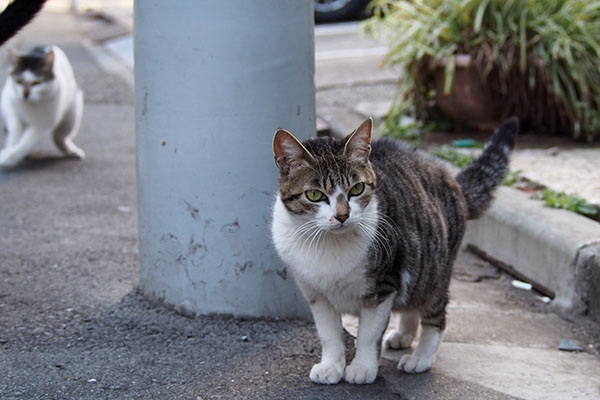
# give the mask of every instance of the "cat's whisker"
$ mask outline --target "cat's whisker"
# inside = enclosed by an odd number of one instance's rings
[[[386,247],[376,235],[371,231],[364,227],[362,229],[364,230],[369,237],[371,242],[372,247],[378,259],[383,252],[386,252]]]
[[[314,241],[316,240],[316,249],[318,249],[318,244],[320,240],[319,238],[320,238],[325,231],[324,229],[317,227],[316,233],[311,240],[310,244],[309,242],[308,251],[310,252]]]
[[[304,233],[316,227],[316,221],[312,220],[310,220],[306,222],[297,227],[292,235],[292,239],[295,235]]]
[[[308,241],[308,245],[307,250],[310,251],[310,249],[315,238],[321,231],[321,230],[317,224],[315,223],[314,229],[307,235],[302,243],[301,247],[304,248]]]
[[[310,240],[310,238],[318,229],[317,223],[313,221],[309,221],[310,223],[306,223],[300,226],[292,235],[290,239],[295,243],[304,238],[304,240],[300,247],[303,247],[307,240]]]
[[[376,253],[382,251],[386,253],[388,257],[391,257],[391,244],[388,238],[381,235],[379,231],[374,227],[377,225],[366,223],[369,222],[376,222],[374,221],[369,221],[369,218],[365,218],[359,222],[358,226],[369,238],[372,242],[374,246]]]
[[[291,239],[296,239],[312,232],[315,228],[316,227],[311,225],[309,226],[303,227],[302,229],[298,229],[292,234]]]
[[[304,245],[310,238],[314,233],[316,229],[318,229],[316,221],[310,220],[297,227],[290,237],[290,241],[296,244],[301,240],[304,239],[299,247],[303,247]]]
[[[374,243],[376,240],[376,239],[373,234],[364,224],[360,223],[357,226],[368,238],[370,242]]]
[[[379,226],[380,228],[377,233],[389,246],[390,242],[394,242],[397,235],[398,230],[395,223],[388,217],[384,215],[375,216],[366,214],[368,215],[363,215],[363,220]]]

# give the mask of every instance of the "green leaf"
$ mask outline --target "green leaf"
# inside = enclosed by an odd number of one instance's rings
[[[598,214],[598,210],[594,207],[590,205],[586,204],[579,204],[577,207],[577,212],[581,214],[592,216],[596,216]]]
[[[527,61],[527,44],[526,29],[526,25],[527,9],[525,9],[520,13],[519,32],[519,45],[520,55],[519,66],[521,73],[525,73],[526,69]]]
[[[445,66],[444,83],[444,87],[443,91],[445,95],[449,95],[452,89],[455,70],[455,57],[456,56],[452,55],[447,58]]]
[[[473,30],[475,33],[479,33],[481,29],[482,22],[484,13],[485,13],[489,0],[483,0],[479,6],[476,14],[473,26]]]

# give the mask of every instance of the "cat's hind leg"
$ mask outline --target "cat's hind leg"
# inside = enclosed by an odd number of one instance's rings
[[[444,331],[432,326],[422,326],[422,330],[417,347],[413,353],[413,354],[404,355],[401,359],[398,365],[398,369],[406,373],[420,373],[425,372],[430,369],[435,360],[436,353],[443,336]]]
[[[425,372],[430,369],[435,360],[435,356],[444,334],[445,324],[445,309],[447,302],[447,297],[444,296],[422,314],[421,323],[421,333],[419,338],[419,342],[414,352],[403,356],[398,365],[398,369],[406,373],[420,373]]]
[[[417,333],[420,320],[420,314],[416,311],[402,311],[399,316],[397,327],[386,335],[384,342],[384,347],[395,350],[405,349],[410,347]]]
[[[71,106],[67,111],[60,122],[54,130],[53,135],[54,142],[59,149],[65,156],[80,159],[84,159],[86,155],[83,150],[73,143],[73,139],[76,135],[79,129],[83,110],[83,95],[80,89],[78,90]]]

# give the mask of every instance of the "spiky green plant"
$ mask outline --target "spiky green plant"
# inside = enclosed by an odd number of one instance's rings
[[[532,127],[547,131],[571,133],[573,137],[591,140],[600,135],[600,0],[373,0],[374,17],[366,21],[365,28],[372,33],[385,36],[389,42],[390,48],[384,62],[401,65],[402,71],[396,106],[392,114],[414,109],[419,119],[426,119],[425,111],[428,94],[434,86],[431,74],[432,66],[444,65],[445,71],[444,93],[451,91],[457,54],[468,54],[482,72],[492,91],[495,102],[502,115],[515,114]]]

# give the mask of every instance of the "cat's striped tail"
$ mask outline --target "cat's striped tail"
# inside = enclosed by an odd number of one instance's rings
[[[494,189],[502,182],[508,168],[509,157],[515,142],[515,139],[519,130],[519,119],[516,117],[511,117],[502,123],[502,125],[497,129],[480,156],[471,162],[457,175],[456,179],[460,186],[468,207],[468,215],[469,219],[476,219],[487,209],[491,202]]]

